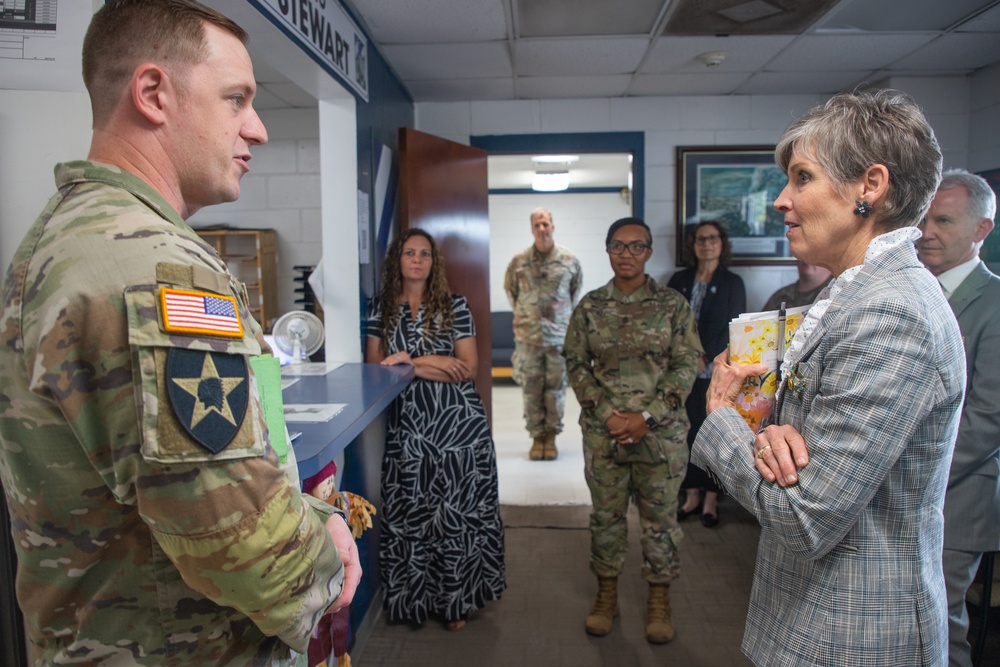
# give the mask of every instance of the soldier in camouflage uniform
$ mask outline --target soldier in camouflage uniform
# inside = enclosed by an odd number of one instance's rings
[[[0,467],[18,560],[17,587],[33,664],[144,665],[291,665],[304,656],[312,632],[323,614],[349,604],[361,572],[347,525],[325,504],[300,494],[293,456],[283,465],[276,450],[288,445],[286,433],[267,432],[250,359],[262,353],[260,328],[249,314],[246,289],[183,220],[204,205],[236,199],[252,145],[266,142],[266,132],[251,105],[255,85],[243,31],[226,18],[194,2],[123,1],[106,4],[94,17],[84,44],[84,76],[95,110],[90,159],[56,166],[57,191],[23,240],[7,273],[0,308]]]
[[[554,438],[562,431],[567,377],[562,347],[573,306],[578,298],[582,283],[582,269],[579,261],[571,251],[555,244],[552,235],[555,229],[550,211],[539,207],[530,215],[534,244],[514,257],[505,273],[505,289],[513,310],[515,349],[512,360],[514,381],[522,388],[524,411],[527,429],[534,442],[529,453],[530,460],[553,460],[559,455]]]
[[[590,570],[598,577],[599,591],[593,610],[586,620],[587,633],[600,636],[610,633],[617,612],[617,579],[623,568],[627,546],[626,511],[633,496],[639,511],[644,562],[641,575],[650,585],[646,633],[650,643],[668,643],[674,635],[668,595],[670,583],[680,574],[678,548],[682,533],[676,518],[678,492],[689,457],[685,438],[689,427],[683,403],[694,382],[698,360],[703,353],[692,312],[685,299],[673,289],[662,287],[644,273],[644,267],[652,252],[649,228],[638,218],[624,218],[611,225],[606,242],[614,277],[606,286],[587,294],[572,313],[564,348],[571,385],[582,407],[580,422],[584,439],[585,473],[592,497]]]
[[[809,305],[815,302],[817,296],[832,280],[832,273],[826,268],[807,264],[801,260],[796,262],[799,276],[797,281],[778,289],[765,303],[762,310],[775,310],[780,308],[783,301],[786,308]]]

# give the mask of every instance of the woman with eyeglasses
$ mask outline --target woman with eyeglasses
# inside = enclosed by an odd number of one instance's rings
[[[642,576],[649,584],[646,636],[650,643],[671,642],[675,632],[669,606],[669,586],[679,573],[678,545],[682,534],[676,519],[678,490],[689,457],[685,441],[688,424],[683,405],[692,384],[702,351],[689,305],[676,291],[659,285],[645,273],[645,265],[652,253],[650,229],[641,219],[624,217],[611,225],[605,242],[614,276],[610,283],[586,295],[573,311],[563,349],[571,384],[580,404],[586,479],[592,496],[590,569],[598,578],[598,597],[585,625],[588,635],[608,635],[618,614],[617,581],[623,567],[627,548],[626,511],[633,496],[639,512],[643,561]]]
[[[469,614],[500,596],[505,587],[504,538],[499,509],[495,450],[484,406],[473,384],[477,365],[475,327],[466,297],[451,293],[446,279],[443,257],[432,236],[416,227],[402,232],[388,249],[379,293],[373,300],[367,323],[366,360],[370,363],[414,365],[416,377],[391,406],[382,470],[382,523],[380,557],[389,621],[422,624],[431,614],[442,618],[450,631],[464,627]]]
[[[728,233],[720,223],[713,221],[701,221],[686,235],[683,259],[687,268],[676,272],[667,284],[683,294],[691,306],[698,324],[698,331],[705,354],[699,361],[697,378],[685,405],[690,424],[687,442],[690,448],[706,415],[706,394],[712,374],[714,357],[728,347],[729,321],[746,311],[746,291],[741,277],[726,268],[731,260],[731,248]],[[685,491],[685,499],[678,511],[678,520],[683,521],[691,514],[701,511],[701,523],[711,529],[719,523],[718,505],[720,488],[700,467],[690,464],[681,488]]]

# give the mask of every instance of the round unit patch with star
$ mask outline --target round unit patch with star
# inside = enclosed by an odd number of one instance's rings
[[[240,355],[176,348],[168,350],[165,368],[165,384],[174,414],[179,422],[195,441],[213,453],[219,453],[229,445],[241,427],[249,402],[249,380],[246,358]]]

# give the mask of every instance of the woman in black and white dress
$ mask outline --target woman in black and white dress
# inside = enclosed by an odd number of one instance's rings
[[[393,404],[382,470],[382,532],[380,548],[381,571],[390,621],[424,622],[430,615],[442,616],[450,630],[463,628],[468,614],[500,596],[505,587],[503,527],[499,515],[495,450],[483,404],[473,385],[477,364],[474,321],[465,297],[451,293],[445,280],[443,258],[432,237],[421,229],[408,229],[393,242],[386,256],[380,293],[373,299],[367,324],[366,360],[373,363],[414,365],[416,378]]]

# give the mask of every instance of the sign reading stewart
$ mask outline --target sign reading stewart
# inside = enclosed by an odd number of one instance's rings
[[[341,79],[361,97],[368,102],[367,49],[367,39],[337,0],[250,0],[251,4],[267,16],[294,41],[311,54],[323,66]]]

